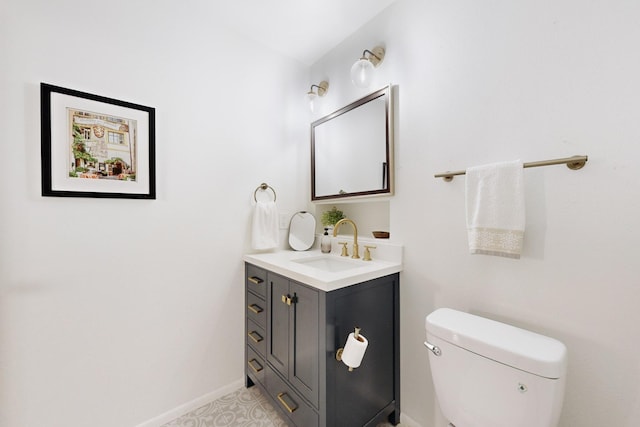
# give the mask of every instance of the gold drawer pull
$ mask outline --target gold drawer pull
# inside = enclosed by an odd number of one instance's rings
[[[261,307],[256,304],[252,304],[248,306],[249,310],[251,310],[253,313],[258,314],[262,312],[263,310]]]
[[[264,280],[260,278],[255,276],[253,276],[248,278],[249,281],[255,284],[261,284],[263,281]]]
[[[263,337],[259,335],[256,331],[252,331],[248,333],[248,336],[256,343],[258,343],[263,340]]]
[[[252,359],[248,361],[248,365],[253,369],[255,373],[259,373],[263,368],[257,361],[256,359]],[[254,362],[258,367],[257,369],[254,365]]]
[[[286,408],[289,413],[293,413],[298,407],[292,399],[293,404],[293,408],[285,401],[283,397],[285,396],[289,397],[287,393],[283,392],[277,395],[277,397],[281,404]]]

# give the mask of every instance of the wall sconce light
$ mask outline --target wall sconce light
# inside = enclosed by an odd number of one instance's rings
[[[329,85],[328,81],[321,81],[318,85],[312,84],[310,88],[309,92],[307,92],[307,99],[308,97],[310,111],[313,112],[314,110],[314,100],[318,97],[323,97],[327,93]],[[314,93],[314,87],[318,89]]]
[[[370,50],[364,50],[362,56],[352,67],[350,72],[352,81],[355,86],[362,88],[366,88],[370,86],[373,75],[374,69],[383,61],[385,54],[385,49],[379,45]]]

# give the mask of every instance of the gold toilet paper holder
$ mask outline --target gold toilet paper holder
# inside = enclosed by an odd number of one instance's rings
[[[335,357],[337,361],[342,361],[342,354],[344,350],[344,347],[340,347],[336,352],[336,353]],[[361,328],[355,326],[354,331],[354,337],[359,340],[359,335]],[[347,371],[351,372],[355,369],[354,368],[349,366]]]

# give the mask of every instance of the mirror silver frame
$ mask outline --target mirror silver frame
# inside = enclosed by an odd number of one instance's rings
[[[389,196],[393,194],[394,176],[393,151],[393,109],[392,86],[388,85],[330,114],[315,121],[311,125],[311,197],[312,201],[317,201],[348,198],[379,196]],[[357,189],[354,191],[346,192],[342,190],[335,194],[324,194],[318,195],[317,189],[316,164],[316,129],[318,126],[340,117],[346,117],[345,114],[371,102],[380,99],[384,99],[384,118],[380,117],[380,120],[384,119],[386,161],[381,165],[382,169],[381,189]],[[353,159],[353,165],[357,164],[358,159]]]

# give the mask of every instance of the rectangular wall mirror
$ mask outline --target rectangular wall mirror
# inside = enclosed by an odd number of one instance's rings
[[[311,193],[313,201],[364,196],[389,195],[393,194],[393,166],[392,87],[389,85],[358,100],[326,116],[315,121],[311,125]]]

